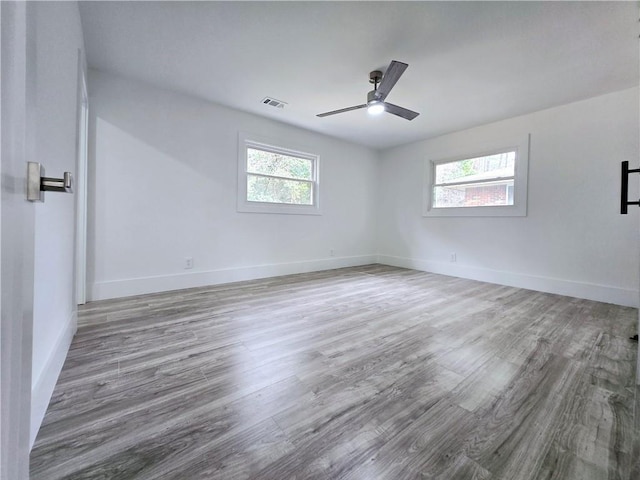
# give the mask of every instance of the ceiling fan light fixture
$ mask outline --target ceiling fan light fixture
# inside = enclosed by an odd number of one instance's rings
[[[385,111],[385,107],[383,102],[375,101],[369,103],[367,109],[368,114],[373,115],[378,115]]]

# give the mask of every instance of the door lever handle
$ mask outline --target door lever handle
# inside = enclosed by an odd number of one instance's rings
[[[40,163],[34,162],[28,162],[27,183],[27,200],[34,202],[44,202],[44,192],[49,191],[69,193],[73,193],[73,175],[69,172],[64,172],[63,178],[57,178],[45,177],[45,169]]]
[[[71,172],[64,172],[62,179],[58,178],[41,177],[41,191],[53,191],[69,193],[73,193],[72,185],[73,183],[73,178]]]

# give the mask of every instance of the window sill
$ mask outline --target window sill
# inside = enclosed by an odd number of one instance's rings
[[[252,213],[302,215],[323,215],[318,206],[300,205],[277,204],[254,202],[238,202],[237,211],[241,213]]]
[[[423,211],[423,217],[523,217],[527,216],[527,211],[525,206],[489,206],[487,207],[479,207],[437,208],[433,208]]]

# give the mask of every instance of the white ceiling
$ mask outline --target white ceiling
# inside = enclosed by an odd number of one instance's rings
[[[89,65],[256,114],[376,148],[385,148],[634,86],[639,83],[638,2],[173,2],[83,2],[80,6]],[[363,103],[371,87],[367,76],[372,69],[384,69],[394,59],[410,65],[389,96],[387,101],[422,113],[411,122],[386,113],[375,118],[360,110],[324,118],[315,117],[318,113]],[[282,110],[260,104],[266,95],[289,103]]]

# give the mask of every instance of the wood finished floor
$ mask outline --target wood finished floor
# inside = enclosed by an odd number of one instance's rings
[[[79,326],[31,456],[31,479],[258,479],[262,480],[315,479],[401,480],[406,479],[576,480],[609,479],[637,479],[640,423],[634,416],[636,344],[631,342],[639,312],[635,309],[391,267],[374,265],[91,303],[81,309]]]

